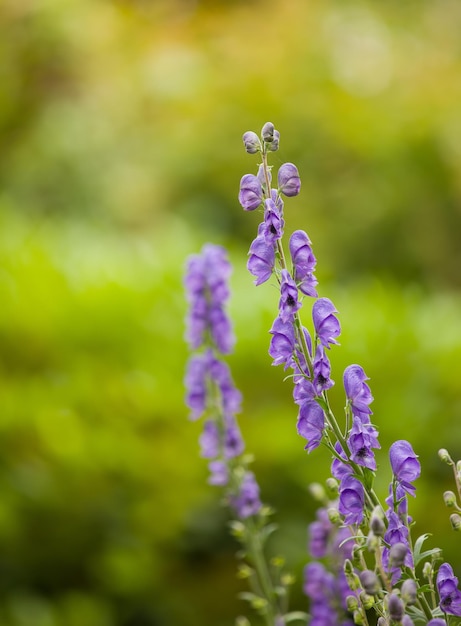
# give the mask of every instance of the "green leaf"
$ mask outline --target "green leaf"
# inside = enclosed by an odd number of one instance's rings
[[[303,621],[305,624],[309,616],[308,614],[301,611],[295,611],[290,613],[289,613],[284,616],[285,622],[287,624],[291,622],[298,621]]]

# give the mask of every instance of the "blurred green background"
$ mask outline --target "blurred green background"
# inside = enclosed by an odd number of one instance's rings
[[[245,268],[247,250],[257,228],[258,216],[244,213],[236,201],[240,176],[256,170],[256,159],[244,153],[240,135],[273,120],[282,137],[272,163],[295,162],[302,178],[301,196],[286,202],[287,232],[303,227],[314,241],[321,295],[330,297],[339,309],[343,330],[340,348],[332,349],[333,379],[332,402],[339,413],[343,404],[342,369],[358,361],[370,376],[381,443],[378,490],[385,497],[390,476],[386,450],[397,437],[411,440],[424,469],[411,510],[416,520],[415,533],[432,532],[431,546],[441,546],[460,576],[461,551],[442,502],[442,490],[453,487],[450,472],[436,457],[442,445],[461,458],[460,312],[461,298],[461,4],[457,0],[368,2],[341,0],[196,1],[188,0],[2,0],[0,11],[0,494],[0,625],[7,626],[229,626],[246,607],[236,594],[245,587],[236,577],[236,545],[229,539],[218,491],[206,485],[206,463],[197,456],[200,425],[189,423],[183,403],[183,374],[186,357],[182,276],[186,256],[210,241],[228,246],[234,267],[231,308],[239,343],[229,362],[245,399],[241,424],[265,500],[276,509],[280,530],[270,548],[286,555],[289,568],[297,574],[292,606],[305,609],[300,578],[306,559],[306,526],[316,510],[306,485],[327,478],[329,461],[322,449],[307,457],[295,428],[296,412],[283,370],[271,367],[267,346],[278,297],[272,285],[255,288]]]

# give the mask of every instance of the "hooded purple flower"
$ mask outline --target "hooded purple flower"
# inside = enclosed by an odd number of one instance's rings
[[[220,393],[223,410],[225,416],[229,416],[241,411],[241,392],[235,387],[230,370],[227,364],[217,359],[209,351],[208,356],[209,361],[208,368],[210,378],[217,384]]]
[[[285,163],[278,169],[278,183],[279,191],[286,196],[290,197],[298,195],[300,191],[301,183],[297,167],[291,163]]]
[[[365,382],[368,378],[365,373],[362,367],[354,364],[347,367],[344,373],[344,385],[347,399],[350,404],[353,415],[360,417],[364,423],[369,422],[369,416],[372,412],[368,405],[374,400],[369,387]]]
[[[325,425],[325,416],[323,410],[316,401],[306,401],[301,405],[298,416],[297,425],[297,433],[307,440],[308,444],[304,447],[310,452],[320,445]]]
[[[372,470],[376,470],[376,460],[372,448],[381,448],[377,438],[378,433],[374,427],[370,424],[363,424],[359,417],[354,417],[353,423],[348,440],[348,445],[351,452],[351,460],[357,464]]]
[[[325,348],[330,348],[330,344],[338,344],[336,339],[340,334],[340,325],[336,316],[334,315],[337,311],[329,298],[320,298],[313,304],[312,314],[314,326],[318,339]]]
[[[209,466],[210,475],[208,479],[208,483],[215,486],[224,486],[228,484],[229,478],[229,470],[227,465],[224,461],[218,460],[214,460],[209,463],[208,468]]]
[[[328,544],[331,532],[334,527],[329,519],[327,509],[322,507],[317,510],[316,515],[317,519],[308,525],[308,547],[310,555],[314,558],[322,558],[326,556],[328,548]]]
[[[283,269],[281,273],[281,280],[280,291],[281,295],[279,303],[279,315],[283,322],[286,322],[292,320],[295,312],[299,310],[301,306],[301,303],[298,299],[298,290],[294,281],[291,277],[287,270]]]
[[[201,451],[201,456],[205,458],[209,458],[213,459],[219,456],[220,448],[220,437],[218,425],[214,419],[208,419],[204,424],[203,430],[199,440]]]
[[[244,443],[237,422],[233,416],[227,415],[225,418],[224,449],[224,457],[227,459],[233,458],[241,454],[244,449]]]
[[[392,444],[389,453],[392,471],[398,483],[402,486],[405,491],[411,495],[415,495],[415,488],[411,483],[420,476],[421,467],[416,455],[414,452],[410,443],[404,440],[398,440]]]
[[[314,387],[318,395],[332,387],[334,385],[334,381],[330,379],[331,368],[329,360],[322,345],[319,344],[317,347],[313,365],[313,373],[314,377],[313,382]]]
[[[261,150],[261,144],[260,140],[258,136],[254,131],[248,131],[243,134],[243,141],[245,148],[246,152],[250,154],[255,154]]]
[[[298,284],[301,291],[306,295],[313,297],[319,297],[315,288],[318,282],[313,273],[316,265],[316,259],[310,246],[311,242],[309,238],[305,232],[301,230],[297,230],[290,236],[289,247],[294,269],[294,279]]]
[[[264,203],[265,207],[264,216],[264,230],[263,230],[266,243],[273,245],[277,240],[281,238],[283,234],[284,221],[279,213],[275,203],[272,199],[266,199]]]
[[[231,503],[239,518],[244,519],[257,514],[260,510],[262,506],[259,496],[259,487],[252,472],[247,471],[244,476],[240,485],[239,492],[237,495],[231,497]]]
[[[334,457],[331,466],[331,472],[334,478],[335,478],[341,482],[346,475],[351,475],[353,471],[348,461],[347,455],[345,453],[339,442],[336,442],[334,446],[336,451],[345,462],[340,461],[337,457]]]
[[[454,575],[452,567],[447,563],[443,563],[439,568],[436,581],[438,593],[440,598],[440,607],[442,611],[450,615],[461,616],[461,592],[458,588],[458,578]]]
[[[293,391],[293,395],[295,403],[300,406],[309,401],[314,401],[317,394],[313,385],[310,381],[304,377],[300,376],[294,386]]]
[[[391,547],[384,547],[382,556],[384,568],[392,573],[392,584],[394,584],[399,580],[401,573],[401,566],[397,565],[390,560],[390,548],[397,544],[405,544],[408,548],[404,558],[404,565],[411,568],[414,566],[413,559],[408,539],[409,533],[408,527],[404,524],[396,513],[390,508],[386,513],[386,517],[388,521],[388,526],[383,540]]]
[[[311,562],[304,568],[304,591],[310,600],[310,626],[337,626],[338,622],[338,614],[334,607],[335,601],[334,593],[335,587],[335,580],[333,574],[327,571],[323,564],[316,562]]]
[[[274,322],[270,331],[269,331],[272,336],[269,349],[269,353],[273,360],[272,365],[276,365],[285,364],[285,369],[292,364],[294,348],[295,348],[295,337],[293,325],[292,321],[283,322],[281,318],[277,317]]]
[[[206,354],[199,354],[191,356],[187,365],[185,378],[186,396],[185,403],[191,410],[190,419],[195,420],[199,419],[205,410],[206,403],[208,366],[209,362]]]
[[[241,177],[239,194],[238,198],[240,203],[244,210],[251,211],[257,208],[261,205],[263,198],[263,193],[260,181],[254,174],[247,174]]]
[[[351,524],[362,524],[364,513],[364,504],[365,500],[364,489],[362,483],[352,475],[346,475],[342,480],[339,487],[339,511],[344,517],[344,523],[348,525]]]
[[[275,253],[274,244],[267,244],[264,234],[265,223],[261,223],[258,230],[258,235],[253,241],[249,250],[249,258],[247,264],[247,268],[252,275],[256,277],[255,284],[257,286],[268,280],[271,276],[275,265]]]

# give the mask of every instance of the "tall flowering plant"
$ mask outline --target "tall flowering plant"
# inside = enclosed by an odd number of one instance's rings
[[[224,248],[208,244],[188,260],[185,283],[188,300],[187,339],[192,350],[186,373],[187,402],[193,419],[203,418],[203,432],[200,438],[201,455],[209,460],[209,483],[223,487],[226,502],[236,517],[231,530],[242,545],[240,575],[249,580],[249,591],[243,595],[269,626],[281,626],[294,622],[319,626],[352,625],[379,626],[423,624],[434,626],[461,624],[461,592],[451,565],[443,560],[440,549],[423,549],[428,535],[412,538],[408,496],[414,497],[421,466],[410,442],[401,439],[393,443],[388,451],[392,479],[383,501],[373,489],[378,466],[375,453],[380,447],[378,430],[372,420],[372,394],[364,368],[357,364],[347,366],[342,377],[346,402],[344,413],[339,419],[330,404],[328,391],[334,385],[328,353],[338,345],[341,328],[334,302],[317,294],[316,261],[308,234],[297,229],[288,237],[288,254],[283,245],[285,235],[284,200],[300,194],[301,183],[297,167],[287,162],[278,167],[275,184],[268,156],[279,148],[280,134],[269,121],[263,126],[260,136],[251,130],[242,135],[246,152],[260,156],[257,172],[241,177],[238,200],[245,211],[259,211],[263,219],[250,246],[247,267],[257,286],[271,279],[277,284],[280,296],[277,314],[270,330],[269,352],[274,364],[291,371],[294,403],[297,407],[297,432],[305,441],[305,449],[311,454],[322,442],[331,456],[331,473],[324,486],[312,485],[312,492],[320,502],[316,517],[309,525],[309,558],[305,570],[304,588],[309,612],[288,610],[288,590],[294,579],[284,571],[282,558],[268,559],[263,544],[275,527],[269,521],[271,510],[260,502],[260,491],[234,415],[240,410],[240,397],[223,357],[233,349],[234,338],[226,309],[230,268]],[[461,464],[453,461],[446,450],[440,450],[439,457],[453,468],[457,492],[444,492],[445,503],[454,510],[450,518],[453,528],[461,529]],[[300,315],[309,309],[310,329],[304,325]],[[249,624],[247,618],[238,618],[238,624]]]

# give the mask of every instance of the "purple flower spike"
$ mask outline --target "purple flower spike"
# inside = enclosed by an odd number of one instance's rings
[[[269,331],[272,336],[270,344],[269,353],[273,360],[272,365],[276,365],[285,364],[285,369],[292,364],[293,354],[295,347],[295,338],[293,325],[291,321],[283,322],[280,317],[277,317],[274,322],[270,331]]]
[[[220,448],[220,442],[219,429],[216,422],[210,419],[205,422],[203,430],[199,440],[201,451],[201,456],[205,458],[209,458],[213,459],[219,456]]]
[[[297,424],[297,433],[306,439],[308,443],[305,447],[309,453],[310,452],[320,445],[325,425],[325,416],[323,410],[316,401],[308,401],[301,405],[299,412]]]
[[[345,517],[344,522],[346,524],[361,524],[364,513],[364,489],[362,483],[357,479],[351,475],[346,475],[340,483],[339,492],[339,512]]]
[[[240,519],[245,519],[258,513],[262,506],[259,496],[259,487],[252,472],[246,472],[241,484],[238,495],[231,497],[231,503]]]
[[[256,175],[250,174],[246,174],[241,178],[240,185],[240,189],[238,198],[240,203],[244,210],[251,211],[259,207],[262,202],[263,197],[261,184]]]
[[[327,298],[320,298],[314,303],[312,311],[313,321],[316,333],[322,345],[326,348],[330,348],[330,344],[338,344],[336,339],[340,334],[340,325],[338,319],[334,314],[337,312],[331,300]]]
[[[259,228],[258,235],[251,244],[249,251],[249,258],[247,264],[247,268],[252,275],[256,277],[255,284],[257,286],[268,280],[271,276],[275,265],[275,253],[274,246],[266,242],[263,232],[264,227],[264,223],[262,223]]]
[[[318,282],[313,273],[316,265],[316,259],[310,246],[311,242],[307,234],[301,230],[297,230],[290,236],[289,247],[294,269],[294,278],[299,285],[299,289],[306,295],[313,297],[319,297],[315,288]]]
[[[389,453],[392,471],[396,479],[406,492],[411,495],[415,495],[415,488],[411,483],[420,476],[421,467],[416,455],[414,452],[410,443],[404,440],[398,440],[392,444]]]
[[[362,367],[354,364],[347,367],[344,373],[344,386],[348,402],[350,403],[353,415],[361,418],[364,423],[369,423],[369,416],[372,412],[368,405],[374,400],[369,387],[365,382],[368,378],[365,373]]]
[[[225,462],[219,460],[215,460],[210,462],[208,466],[210,471],[210,475],[208,479],[208,483],[215,486],[224,486],[228,484],[229,478],[229,472],[228,467]]]
[[[226,419],[224,439],[224,457],[227,459],[233,458],[241,454],[244,449],[244,443],[238,426],[236,421],[233,417],[229,416]]]
[[[297,167],[291,163],[285,163],[278,169],[278,183],[279,191],[286,196],[290,197],[298,195],[300,191],[301,183]]]
[[[293,319],[295,312],[299,310],[301,306],[301,302],[298,301],[298,290],[296,285],[287,270],[283,269],[281,273],[281,284],[280,289],[281,295],[279,303],[279,313],[283,323]]]
[[[264,230],[263,230],[266,243],[273,245],[277,240],[281,238],[283,234],[284,222],[283,218],[280,215],[275,203],[272,199],[266,199],[264,203],[265,207],[264,216]]]
[[[440,600],[440,607],[442,611],[450,615],[461,616],[461,592],[458,588],[458,578],[454,575],[452,567],[447,563],[443,563],[439,568],[436,581]]]

